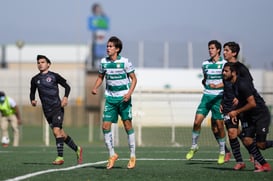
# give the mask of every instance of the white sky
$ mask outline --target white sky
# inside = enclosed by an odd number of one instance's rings
[[[110,18],[110,30],[109,34],[118,36],[124,41],[136,41],[140,40],[149,41],[168,41],[185,42],[189,41],[198,42],[207,42],[212,39],[218,39],[223,43],[227,41],[235,41],[243,43],[243,52],[248,62],[254,67],[263,68],[266,66],[273,68],[273,20],[273,0],[227,0],[157,0],[100,0],[96,1],[86,0],[8,0],[0,2],[0,44],[10,44],[15,43],[18,39],[22,39],[27,43],[87,43],[90,37],[90,33],[87,28],[87,19],[91,14],[91,6],[95,3],[99,3],[103,7],[104,11]]]

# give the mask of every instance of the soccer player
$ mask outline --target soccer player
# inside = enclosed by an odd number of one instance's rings
[[[189,152],[187,153],[186,158],[188,160],[192,159],[194,155],[199,149],[197,142],[200,135],[201,129],[201,125],[204,119],[208,114],[210,110],[212,114],[211,122],[212,120],[212,131],[216,134],[214,134],[219,144],[219,155],[217,163],[222,165],[225,161],[225,147],[227,150],[225,143],[225,131],[223,117],[222,113],[220,111],[220,105],[222,98],[223,90],[222,73],[222,69],[226,61],[220,56],[221,48],[221,43],[216,40],[211,40],[208,44],[208,48],[210,57],[211,58],[203,62],[202,67],[204,78],[202,82],[204,86],[203,96],[202,97],[201,102],[198,107],[196,113],[192,131],[192,145]],[[230,152],[228,156],[230,157]]]
[[[259,94],[252,83],[244,78],[239,76],[239,64],[230,62],[224,65],[223,76],[224,80],[232,82],[232,88],[235,96],[238,100],[238,104],[235,109],[230,111],[228,115],[233,123],[237,125],[237,117],[240,113],[243,118],[241,119],[242,129],[242,137],[243,143],[249,151],[253,156],[255,160],[255,172],[262,172],[271,170],[271,166],[266,161],[261,154],[259,150],[260,149],[264,150],[268,148],[273,147],[273,141],[266,140],[268,132],[271,119],[270,113],[263,99]]]
[[[108,163],[106,168],[109,169],[113,168],[115,162],[118,158],[118,154],[115,152],[114,148],[112,135],[111,128],[112,123],[117,123],[119,114],[122,120],[126,132],[128,136],[128,143],[130,151],[130,159],[127,168],[130,169],[134,168],[136,163],[136,158],[135,151],[136,147],[135,142],[135,135],[134,130],[132,126],[132,111],[131,96],[134,90],[137,83],[137,79],[134,72],[135,70],[131,62],[129,62],[127,58],[122,57],[120,54],[122,50],[122,42],[118,37],[113,36],[108,40],[107,45],[107,57],[103,58],[100,63],[99,72],[97,79],[92,90],[92,94],[97,94],[97,90],[101,85],[105,77],[106,82],[105,97],[105,105],[103,115],[102,132],[103,130],[105,144],[109,152],[109,156]]]
[[[35,99],[35,93],[37,88],[42,105],[43,111],[48,123],[52,130],[55,137],[57,150],[57,158],[51,164],[58,165],[62,165],[64,162],[63,152],[64,148],[64,143],[66,143],[70,148],[76,152],[77,159],[77,163],[80,164],[82,163],[82,147],[76,145],[72,138],[64,131],[63,126],[64,112],[64,108],[68,103],[68,97],[70,93],[70,87],[67,82],[62,76],[57,73],[48,70],[50,69],[51,62],[46,56],[42,55],[37,55],[37,67],[40,72],[31,79],[30,96],[31,105],[36,107],[37,103]],[[58,84],[65,88],[64,96],[61,101],[59,95],[59,91]]]
[[[20,116],[19,109],[15,101],[10,97],[6,96],[4,92],[0,91],[0,118],[1,126],[2,140],[1,138],[2,146],[4,147],[8,147],[10,141],[9,136],[8,129],[9,121],[10,123],[12,128],[13,134],[13,146],[15,147],[19,146],[19,130],[18,125],[22,124],[21,123],[21,119]]]
[[[237,104],[238,104],[238,100],[233,93],[232,85],[231,81],[223,80],[224,84],[224,90],[223,97],[221,105],[222,112],[224,115],[224,119],[226,128],[228,132],[229,142],[232,149],[233,154],[236,161],[236,164],[233,169],[236,170],[240,170],[245,168],[246,166],[243,160],[240,149],[240,144],[238,138],[239,134],[240,136],[240,131],[238,122],[236,122],[236,124],[233,123],[228,115],[229,112],[236,108]],[[244,78],[246,80],[251,84],[253,84],[253,79],[248,69],[245,65],[238,61],[237,60],[240,51],[240,47],[238,43],[234,42],[228,42],[224,44],[223,49],[224,47],[223,53],[224,57],[228,62],[232,62],[237,64],[240,77]],[[238,119],[242,119],[242,117],[238,116]],[[253,157],[251,156],[250,157],[252,162]]]

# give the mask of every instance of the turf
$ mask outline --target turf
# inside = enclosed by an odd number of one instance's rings
[[[83,165],[76,166],[76,154],[65,145],[64,155],[65,163],[60,166],[50,164],[56,157],[56,150],[54,140],[50,132],[50,146],[46,147],[43,141],[42,127],[38,127],[24,126],[20,146],[15,148],[11,146],[4,148],[0,147],[0,181],[5,180],[20,181],[18,180],[41,181],[46,180],[85,181],[106,180],[133,181],[137,180],[146,181],[176,180],[195,181],[203,180],[230,181],[272,180],[273,176],[273,171],[265,173],[253,173],[253,164],[248,161],[249,156],[246,152],[245,148],[241,148],[247,168],[241,171],[233,171],[232,169],[235,164],[234,158],[229,162],[222,165],[217,165],[218,149],[217,144],[209,128],[203,128],[199,142],[200,149],[191,161],[185,160],[185,156],[190,146],[191,138],[191,128],[178,128],[176,131],[176,138],[177,144],[170,144],[170,129],[165,129],[145,128],[143,131],[143,141],[145,146],[137,147],[137,165],[135,169],[129,170],[126,168],[129,157],[129,151],[126,145],[126,136],[121,128],[120,137],[121,146],[115,148],[120,157],[116,163],[114,168],[110,170],[106,170],[105,168],[108,155],[102,139],[100,136],[100,127],[93,130],[94,142],[88,143],[88,127],[79,128],[73,127],[64,129],[74,138],[75,142],[83,146]],[[273,148],[261,152],[273,167]],[[272,139],[271,133],[268,138]]]
[[[241,171],[233,171],[232,168],[235,163],[233,159],[229,162],[222,165],[218,165],[216,159],[218,155],[217,151],[217,147],[201,147],[192,161],[188,161],[184,159],[188,148],[181,147],[139,147],[137,150],[137,165],[135,169],[129,170],[126,167],[128,160],[128,147],[118,147],[116,150],[120,157],[112,170],[105,170],[106,160],[108,155],[104,147],[91,145],[84,148],[83,157],[84,155],[84,163],[76,167],[76,154],[67,147],[65,147],[65,163],[59,167],[51,164],[56,155],[55,151],[55,147],[33,146],[22,146],[17,148],[9,147],[4,149],[2,148],[0,152],[1,168],[0,180],[8,180],[6,179],[21,180],[20,176],[26,180],[67,180],[65,181],[73,180],[90,181],[97,180],[101,181],[106,180],[122,180],[126,181],[143,180],[183,180],[187,181],[194,180],[215,180],[220,181],[241,180],[271,180],[273,177],[273,171],[265,173],[253,173],[253,164],[248,161],[248,154],[242,149],[247,166],[245,170]],[[267,150],[262,152],[272,166],[273,164],[273,157],[272,150]],[[35,175],[41,171],[40,175]],[[34,175],[27,177],[32,173]]]

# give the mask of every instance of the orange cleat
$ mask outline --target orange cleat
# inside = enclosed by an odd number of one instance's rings
[[[245,168],[246,167],[245,163],[240,162],[242,163],[237,163],[233,168],[233,170],[241,170]]]
[[[114,165],[116,160],[118,160],[118,156],[116,153],[108,159],[108,163],[106,168],[109,169],[111,169]]]
[[[136,158],[135,157],[131,157],[128,163],[127,167],[128,169],[132,169],[135,168],[136,162]]]
[[[231,153],[229,152],[225,154],[224,163],[225,161],[225,163],[230,161],[231,155]]]

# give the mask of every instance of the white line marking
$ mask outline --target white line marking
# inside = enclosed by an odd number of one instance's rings
[[[20,176],[6,180],[4,181],[18,181],[22,180],[39,175],[45,174],[48,173],[62,171],[66,171],[75,169],[87,166],[92,166],[107,163],[107,161],[101,161],[93,163],[88,163],[74,166],[65,168],[53,169],[52,169],[41,171],[36,172]],[[174,161],[188,161],[188,160],[184,159],[170,158],[172,159],[160,158],[137,158],[138,161]],[[214,161],[218,159],[191,159],[193,160],[189,160],[190,161],[188,162],[196,160],[197,161]],[[119,158],[119,160],[129,160],[124,158],[123,158]],[[273,159],[265,159],[272,161]],[[232,159],[230,160],[234,161],[236,160]]]
[[[26,179],[32,177],[39,175],[45,174],[46,173],[62,171],[66,171],[75,169],[87,166],[91,166],[96,165],[107,163],[107,161],[99,161],[101,162],[89,163],[83,164],[70,167],[65,168],[53,169],[52,169],[41,171],[36,172],[20,176],[6,180],[4,181],[18,181]]]

